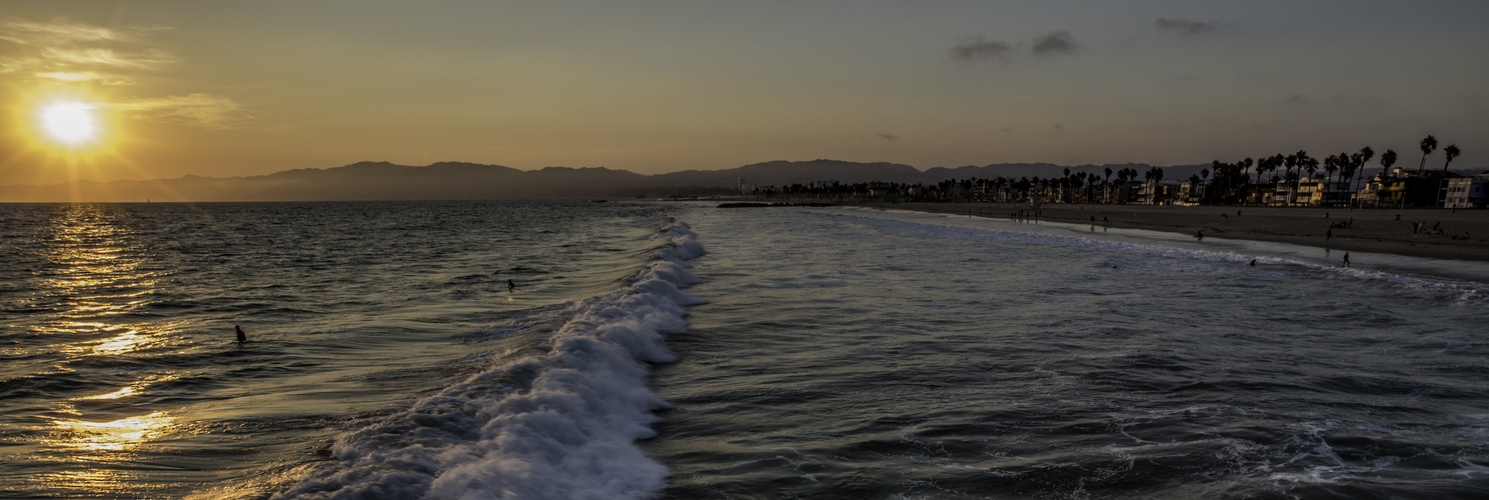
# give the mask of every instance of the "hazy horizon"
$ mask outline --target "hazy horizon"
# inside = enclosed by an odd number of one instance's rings
[[[1418,3],[1142,2],[868,2],[765,3],[679,2],[296,2],[53,2],[18,0],[0,4],[0,100],[11,124],[0,136],[0,173],[12,184],[45,184],[65,181],[250,176],[302,168],[330,168],[366,159],[410,165],[459,160],[521,169],[605,167],[645,174],[731,168],[773,159],[902,163],[919,169],[1007,163],[1187,165],[1306,150],[1318,156],[1369,147],[1399,152],[1403,168],[1420,163],[1417,141],[1429,133],[1464,152],[1454,166],[1483,165],[1489,156],[1489,90],[1484,89],[1489,3],[1458,1]],[[45,130],[44,115],[67,101],[79,104],[96,120],[96,129],[72,144]],[[1428,168],[1443,168],[1440,150],[1427,159]]]

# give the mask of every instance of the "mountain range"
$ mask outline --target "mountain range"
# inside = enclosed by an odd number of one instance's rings
[[[494,165],[454,162],[442,162],[420,167],[381,162],[362,162],[335,168],[290,170],[259,176],[215,178],[190,175],[174,179],[102,181],[84,181],[47,185],[0,185],[0,202],[48,202],[71,201],[106,202],[174,201],[208,202],[236,201],[452,200],[456,199],[652,197],[733,193],[739,185],[779,186],[823,180],[852,183],[876,181],[931,184],[949,179],[1008,177],[1060,177],[1066,169],[1102,176],[1104,168],[1148,171],[1150,164],[1122,164],[1063,166],[1046,163],[1012,163],[920,170],[909,165],[890,163],[864,163],[833,160],[773,161],[722,170],[693,170],[647,175],[616,169],[552,167],[529,171]],[[1210,165],[1164,166],[1164,179],[1183,180]]]

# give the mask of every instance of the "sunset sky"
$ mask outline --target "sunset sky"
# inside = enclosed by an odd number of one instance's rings
[[[1465,151],[1453,166],[1489,166],[1489,1],[888,1],[379,1],[4,1],[0,6],[0,176],[0,184],[54,183],[66,180],[256,175],[297,168],[328,168],[366,160],[416,165],[463,160],[521,168],[605,166],[643,173],[728,168],[761,161],[828,159],[900,162],[923,168],[1009,162],[1190,164],[1306,149],[1316,157],[1370,146],[1395,149],[1411,168],[1421,159],[1416,143],[1428,133]],[[72,144],[47,131],[49,105],[80,102],[95,122],[86,139]],[[1442,168],[1441,151],[1428,164]]]

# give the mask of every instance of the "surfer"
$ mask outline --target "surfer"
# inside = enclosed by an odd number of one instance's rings
[[[1250,262],[1249,266],[1254,267],[1256,266],[1257,261],[1258,260],[1254,259]]]
[[[1196,239],[1202,241],[1203,237],[1204,237],[1203,232],[1204,231],[1200,230],[1195,234]]]
[[[509,293],[510,292],[514,290],[516,286],[514,282],[510,279],[509,278],[507,285],[509,289]]]
[[[235,327],[237,342],[242,343],[247,341],[246,335],[244,331],[243,331],[239,325],[235,325]]]

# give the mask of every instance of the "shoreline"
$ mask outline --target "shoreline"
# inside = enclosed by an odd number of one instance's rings
[[[1040,221],[1169,232],[1193,236],[1200,231],[1207,237],[1287,243],[1336,250],[1389,254],[1418,257],[1489,262],[1489,210],[1408,209],[1404,210],[1277,207],[1114,205],[1050,204],[1038,209]],[[970,202],[934,203],[858,202],[841,205],[1009,219],[1025,204]],[[1413,236],[1412,223],[1420,223],[1425,230]],[[1344,223],[1344,227],[1330,227],[1330,223]],[[1443,234],[1431,231],[1435,224]],[[1468,239],[1452,239],[1467,233]]]

